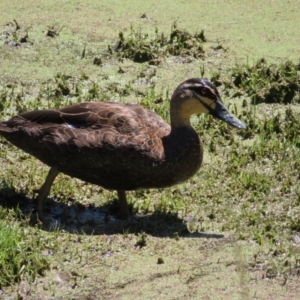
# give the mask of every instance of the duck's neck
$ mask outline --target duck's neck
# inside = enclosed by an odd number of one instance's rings
[[[182,103],[174,101],[171,100],[170,113],[171,128],[190,127],[191,127],[190,121],[191,113],[191,112],[187,110],[184,106],[185,103],[184,102]]]

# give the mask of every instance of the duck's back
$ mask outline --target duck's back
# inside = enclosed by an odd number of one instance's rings
[[[186,162],[191,160],[189,170],[178,176],[178,165],[176,169],[172,169],[173,162],[182,163],[184,156],[177,157],[179,152],[175,148],[174,140],[170,140],[170,126],[157,115],[150,111],[145,109],[138,105],[102,102],[88,102],[57,110],[40,110],[24,113],[0,124],[0,134],[16,146],[50,166],[56,166],[58,170],[68,175],[111,189],[119,189],[130,190],[140,188],[164,187],[172,185],[184,180],[196,172],[200,165],[202,159],[199,138],[193,132],[189,133],[194,141],[188,143],[191,148],[187,153],[191,152],[193,147],[195,153]],[[200,161],[195,163],[195,158],[198,154]]]

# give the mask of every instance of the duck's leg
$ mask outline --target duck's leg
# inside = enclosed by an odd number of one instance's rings
[[[126,193],[125,190],[117,190],[118,194],[119,204],[119,214],[120,218],[124,219],[128,218],[129,214],[128,206],[126,197]]]
[[[39,190],[38,197],[37,196],[38,204],[38,213],[39,217],[42,222],[45,220],[44,209],[46,200],[48,196],[52,185],[54,180],[59,173],[58,169],[55,167],[51,167],[44,183]]]

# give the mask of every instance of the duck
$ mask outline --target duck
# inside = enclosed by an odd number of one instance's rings
[[[199,78],[191,78],[178,85],[172,96],[170,102],[170,124],[165,121],[157,114],[137,104],[97,101],[81,103],[59,109],[34,110],[19,114],[6,121],[0,122],[0,135],[17,147],[28,153],[50,167],[49,173],[38,192],[38,218],[43,222],[47,216],[45,212],[45,203],[55,178],[61,173],[74,177],[89,183],[98,185],[108,190],[116,190],[118,195],[119,213],[119,218],[127,218],[129,214],[126,192],[132,190],[165,188],[185,182],[198,172],[203,160],[203,146],[200,138],[191,124],[190,120],[192,115],[205,113],[223,121],[238,129],[247,129],[247,126],[230,112],[222,101],[216,86],[208,80]]]

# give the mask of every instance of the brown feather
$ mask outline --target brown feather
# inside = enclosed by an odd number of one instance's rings
[[[1,122],[0,133],[13,144],[50,166],[56,166],[60,172],[102,186],[107,189],[128,190],[143,188],[154,188],[170,186],[185,180],[197,171],[201,163],[202,153],[198,136],[187,128],[175,130],[170,137],[171,127],[157,115],[150,111],[145,109],[138,105],[101,102],[88,102],[57,110],[42,110],[23,113],[6,122]],[[185,165],[184,171],[180,165],[181,160]],[[180,148],[176,145],[175,141],[180,142]]]

